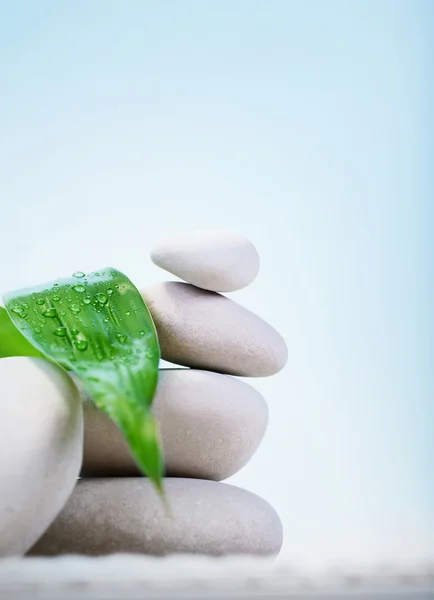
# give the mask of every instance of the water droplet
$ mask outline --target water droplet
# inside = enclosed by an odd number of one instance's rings
[[[60,327],[56,329],[54,333],[57,337],[66,337],[67,332],[66,327]]]
[[[77,329],[72,329],[71,331],[71,335],[75,336],[79,334],[79,330]]]
[[[110,296],[113,294],[113,290],[110,288],[108,288],[107,291],[107,295]]]
[[[74,344],[77,350],[81,351],[85,351],[86,350],[88,346],[88,342],[87,341],[83,339],[78,339],[80,340],[75,340]]]
[[[41,329],[37,328],[36,330],[35,328],[35,333],[37,334],[41,333]]]
[[[54,302],[58,302],[60,301],[60,297],[58,295],[54,295],[56,296],[52,296],[54,297],[52,298]]]
[[[60,316],[65,316],[66,314],[66,312],[64,311],[60,311]]]
[[[26,319],[27,317],[27,313],[22,311],[22,312],[17,313],[20,318]]]
[[[73,290],[79,293],[81,293],[85,292],[86,289],[84,285],[80,284],[78,284],[72,287]]]
[[[95,272],[94,275],[95,276],[100,276],[100,273],[99,272]]]
[[[57,287],[60,285],[58,283],[54,283],[53,286],[53,287]]]
[[[57,317],[57,312],[55,308],[49,308],[42,313],[44,317],[50,318],[54,318]]]
[[[104,318],[104,322],[107,323],[109,322],[109,318]]]
[[[20,315],[24,312],[24,309],[21,307],[14,307],[12,310],[13,313]]]
[[[73,277],[77,278],[81,278],[85,277],[85,273],[84,273],[81,271],[77,271],[73,273]]]
[[[153,350],[148,350],[146,353],[146,357],[150,359],[154,357],[155,354]]]
[[[88,296],[87,296],[83,298],[83,303],[87,305],[91,303],[91,298]]]
[[[131,315],[131,311],[127,311],[125,312],[126,316],[130,316]]]
[[[81,310],[80,307],[76,304],[72,304],[69,306],[69,310],[74,314],[78,314]]]
[[[139,333],[140,336],[144,336],[146,332],[144,331],[146,330],[140,330]]]
[[[24,302],[22,303],[24,304],[22,304],[24,308],[28,308],[29,307],[28,303]]]
[[[117,275],[116,271],[112,271],[111,273],[112,277],[115,277]]]
[[[119,333],[118,332],[117,337],[120,343],[124,344],[127,340],[127,336],[123,334]]]
[[[43,305],[45,302],[45,300],[41,298],[40,298],[35,302],[39,305]]]
[[[107,298],[104,294],[100,293],[99,293],[95,295],[95,300],[99,303],[103,305],[107,302]]]

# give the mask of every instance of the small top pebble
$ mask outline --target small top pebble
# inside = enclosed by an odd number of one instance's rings
[[[225,231],[213,230],[201,230],[177,235],[163,239],[151,249],[151,259],[158,266],[185,281],[197,287],[214,292],[231,292],[242,289],[252,283],[258,274],[260,263],[259,256],[252,242],[245,237],[241,235]]]

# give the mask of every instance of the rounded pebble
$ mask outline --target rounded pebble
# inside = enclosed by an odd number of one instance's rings
[[[209,372],[186,369],[160,369],[158,389],[153,401],[152,409],[160,427],[167,476],[209,479],[220,481],[233,475],[247,463],[260,445],[268,423],[268,407],[262,396],[251,386],[232,377]],[[115,424],[90,401],[84,400],[84,421],[85,425],[82,476],[136,476],[140,474],[122,434]]]
[[[77,388],[69,376],[61,369],[43,359],[22,357],[0,359],[0,556],[24,554],[44,532],[61,510],[75,486],[82,462],[83,426],[82,403]]]
[[[248,377],[263,377],[273,375],[283,368],[287,360],[287,348],[284,340],[276,330],[259,317],[237,303],[217,293],[201,290],[194,286],[179,282],[165,282],[142,288],[142,295],[150,311],[156,327],[163,359],[172,363],[229,374]]]
[[[202,230],[168,237],[162,240],[151,249],[151,259],[158,266],[185,281],[203,289],[218,292],[231,292],[242,289],[254,281],[259,271],[260,263],[259,256],[252,242],[245,237],[231,232],[208,230]]]
[[[69,554],[101,555],[125,552],[156,555],[164,555],[178,553],[193,553],[211,555],[276,555],[282,546],[282,525],[277,513],[266,501],[247,491],[227,484],[202,480],[176,478],[164,480],[170,514],[166,511],[162,502],[147,478],[116,478],[112,479],[80,479],[70,499],[58,517],[30,552],[30,556]]]

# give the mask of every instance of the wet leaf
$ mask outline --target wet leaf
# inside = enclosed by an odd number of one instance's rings
[[[111,418],[122,431],[139,466],[152,480],[159,492],[162,492],[163,463],[158,430],[150,409],[157,385],[160,351],[156,331],[150,314],[139,292],[126,276],[113,268],[106,268],[88,275],[77,271],[71,278],[58,280],[49,284],[7,294],[4,299],[8,315],[18,330],[20,345],[15,333],[9,351],[22,347],[21,352],[28,352],[30,344],[39,353],[77,375],[97,406]]]
[[[21,334],[14,324],[5,308],[0,307],[0,358],[19,356],[23,356],[42,357],[41,353]]]

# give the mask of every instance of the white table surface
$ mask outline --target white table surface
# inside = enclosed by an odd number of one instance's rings
[[[0,560],[0,598],[6,600],[41,599],[92,600],[99,598],[110,599],[121,598],[127,600],[146,599],[207,598],[211,599],[262,598],[320,599],[345,598],[393,600],[397,598],[434,599],[434,569],[429,565],[407,567],[403,566],[340,567],[335,565],[309,571],[280,559],[274,561],[245,557],[211,558],[196,556],[176,556],[160,558],[118,554],[106,557],[94,558],[79,556],[68,556],[53,558],[9,558]]]

